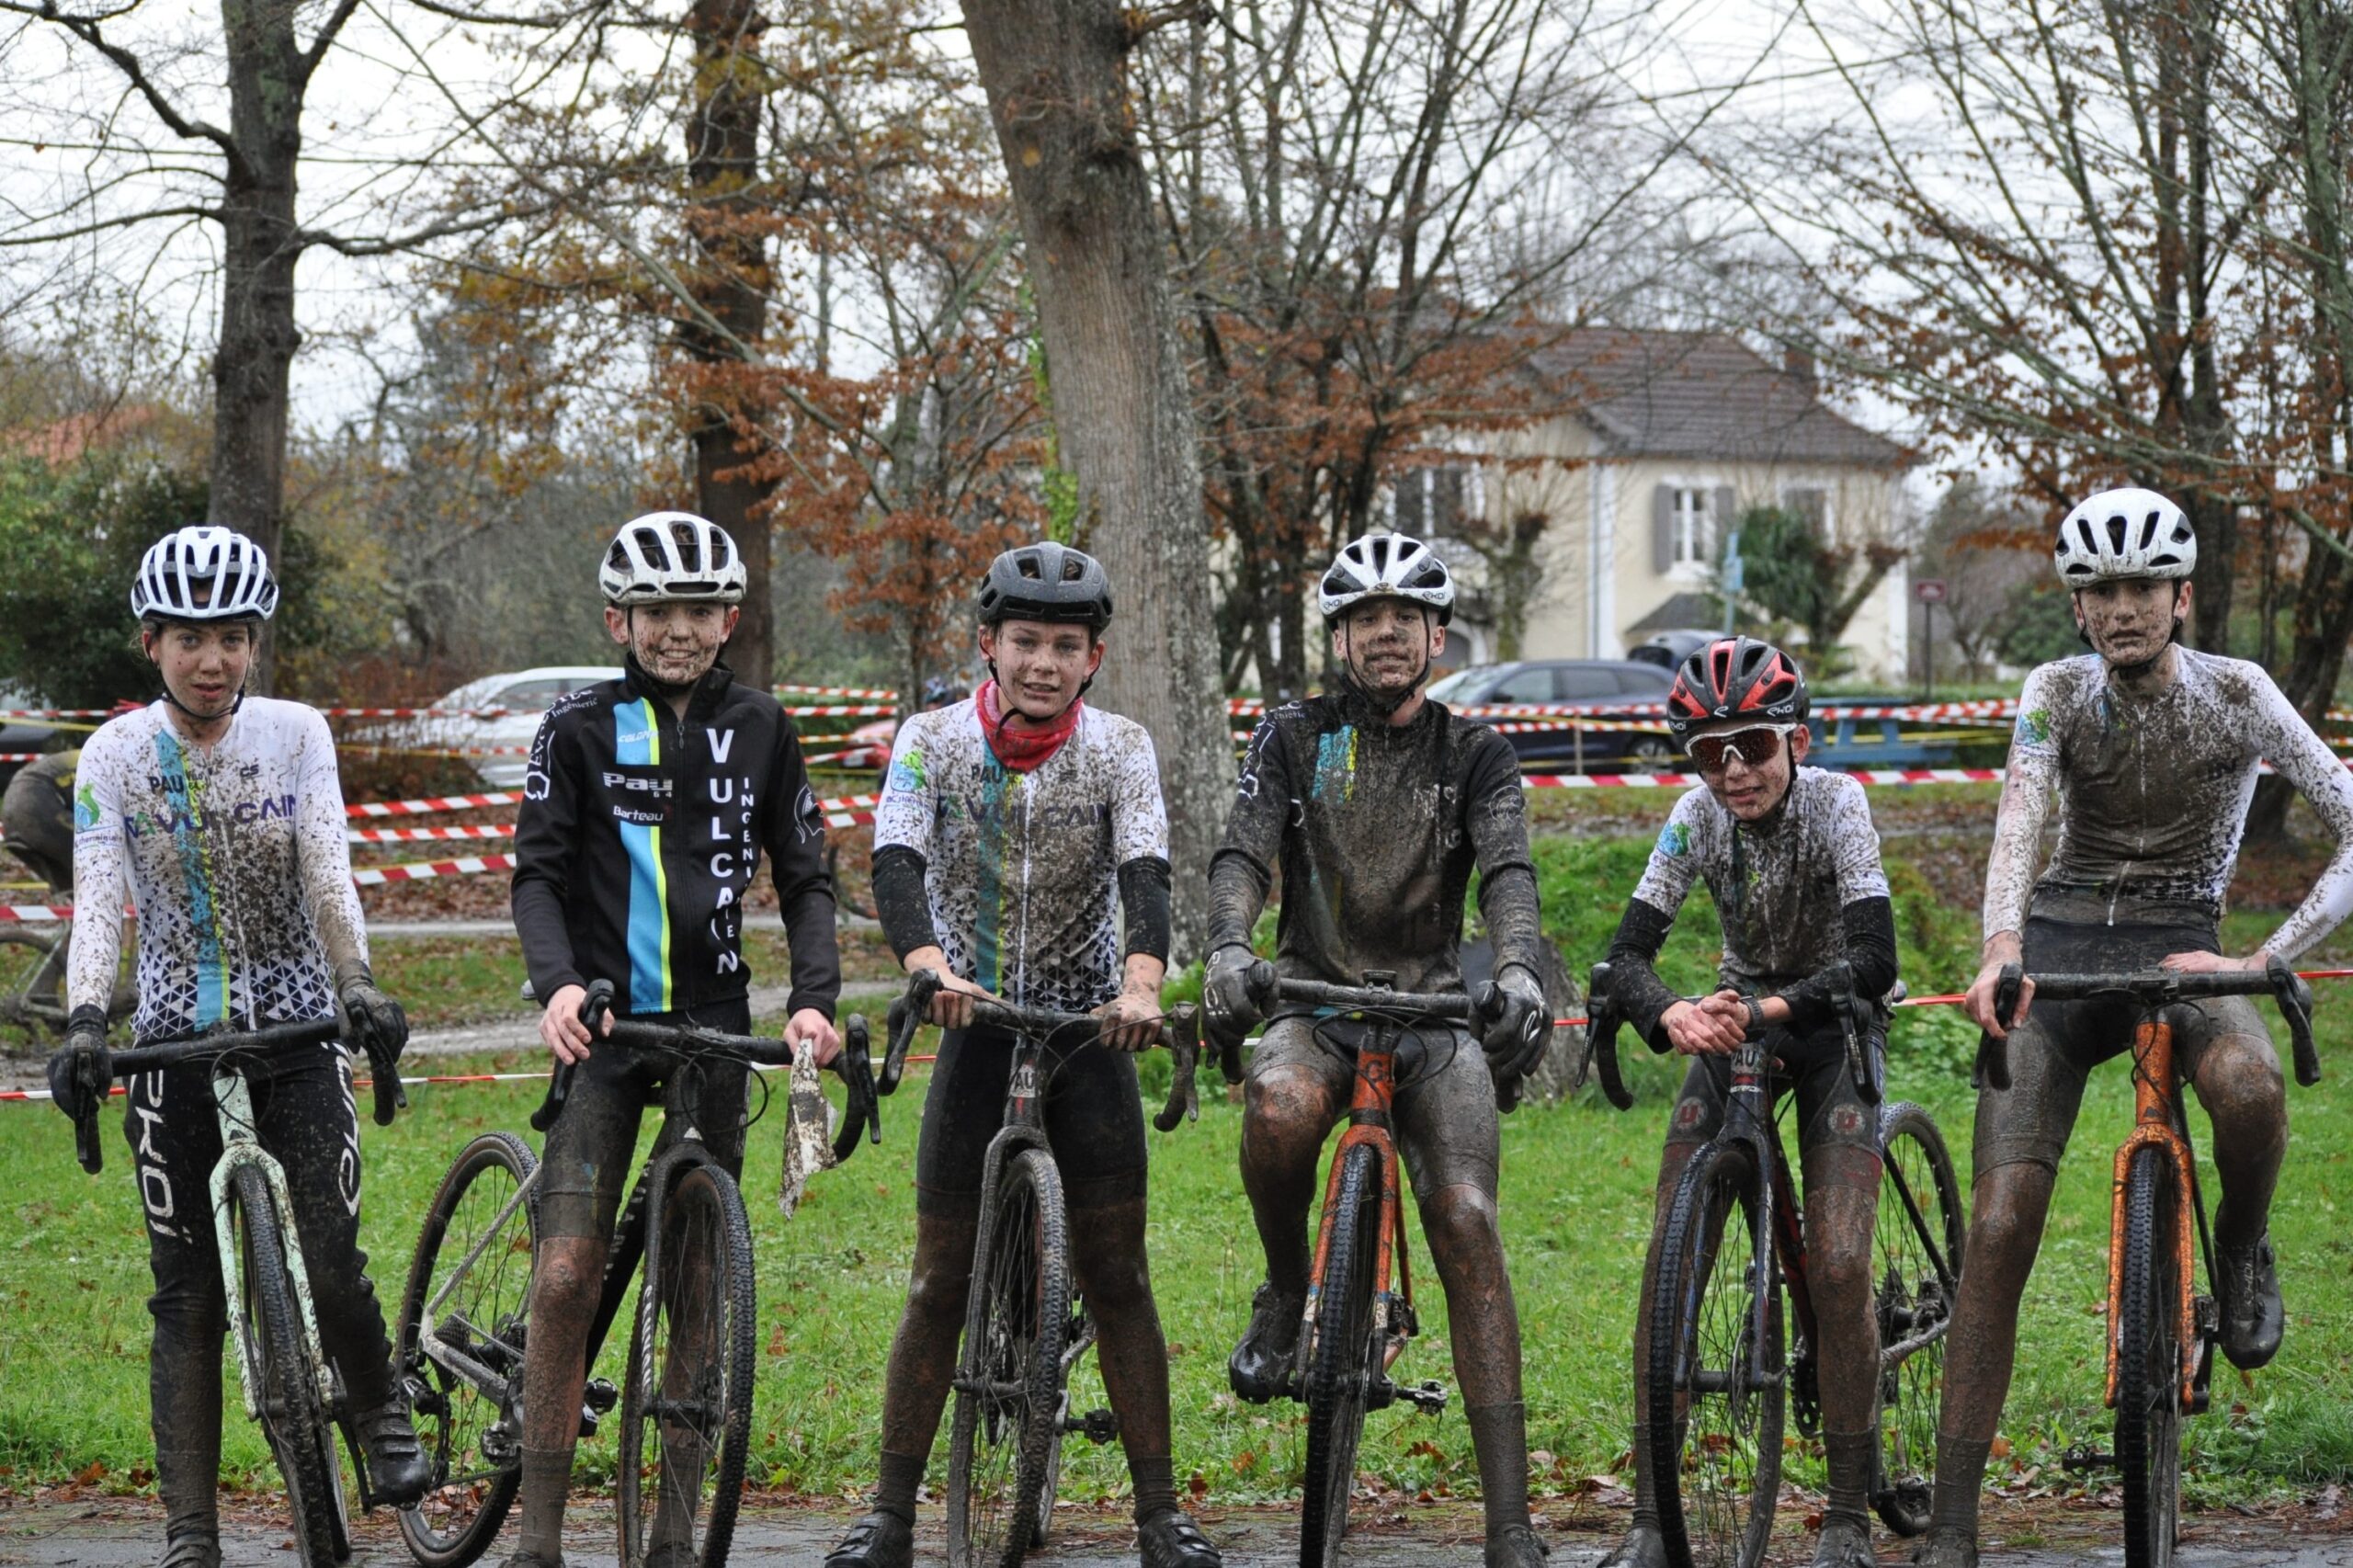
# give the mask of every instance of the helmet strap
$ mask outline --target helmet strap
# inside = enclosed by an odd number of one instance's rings
[[[167,682],[163,682],[161,694],[162,699],[199,725],[222,722],[234,716],[241,709],[245,692],[242,685],[234,695],[227,710],[219,714],[203,714],[180,699],[171,689]]]
[[[1339,673],[1341,681],[1350,697],[1384,720],[1400,709],[1422,689],[1430,674],[1431,666],[1427,649],[1428,612],[1423,608],[1424,642],[1422,667],[1413,681],[1395,694],[1374,693],[1359,677],[1353,664],[1353,646],[1344,617],[1336,622],[1342,646],[1342,654]]]

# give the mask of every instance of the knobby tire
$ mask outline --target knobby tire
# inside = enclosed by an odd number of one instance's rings
[[[1063,1402],[1064,1345],[1072,1312],[1066,1211],[1057,1167],[1045,1151],[1028,1147],[1010,1156],[1000,1177],[995,1202],[974,1261],[973,1286],[958,1366],[947,1494],[949,1568],[1013,1568],[1037,1541],[1040,1513],[1051,1506],[1047,1474],[1056,1460]]]
[[[1922,1107],[1896,1101],[1880,1113],[1883,1168],[1873,1235],[1874,1303],[1882,1353],[1879,1393],[1880,1449],[1871,1501],[1881,1520],[1900,1536],[1918,1536],[1927,1528],[1933,1487],[1947,1327],[1956,1297],[1966,1228],[1956,1172],[1939,1131]],[[1932,1334],[1935,1338],[1892,1360],[1893,1347]]]
[[[262,1384],[256,1392],[263,1429],[286,1483],[298,1559],[309,1568],[331,1568],[350,1555],[333,1426],[320,1401],[315,1367],[305,1340],[278,1214],[267,1182],[260,1170],[248,1165],[234,1171],[230,1186],[234,1228],[240,1238],[245,1324]]]
[[[641,1564],[658,1548],[683,1542],[699,1568],[722,1568],[730,1551],[747,1464],[755,1370],[756,1303],[749,1221],[735,1181],[696,1145],[683,1145],[670,1153],[648,1216],[645,1264],[631,1335],[618,1450],[617,1493],[624,1562]]]
[[[1381,1160],[1372,1146],[1358,1143],[1347,1152],[1329,1223],[1330,1239],[1319,1284],[1313,1343],[1304,1387],[1309,1410],[1301,1558],[1305,1568],[1331,1568],[1340,1558],[1371,1381],[1382,1373],[1382,1329],[1375,1298],[1381,1221]]]
[[[2115,1455],[2122,1481],[2126,1568],[2167,1568],[2173,1562],[2179,1490],[2181,1345],[2178,1296],[2180,1286],[2175,1245],[2179,1211],[2178,1176],[2168,1153],[2160,1147],[2143,1146],[2128,1166],[2125,1229],[2117,1343]]]
[[[536,1232],[536,1194],[506,1216],[503,1233],[483,1244],[489,1228],[536,1169],[537,1160],[523,1141],[506,1132],[487,1132],[470,1142],[449,1168],[429,1207],[413,1257],[398,1320],[394,1368],[412,1395],[418,1435],[432,1467],[429,1487],[418,1503],[397,1513],[403,1541],[422,1568],[466,1568],[488,1551],[503,1527],[519,1488],[519,1395]],[[425,1311],[443,1280],[480,1245],[482,1249],[434,1325],[442,1340],[510,1381],[509,1399],[495,1401],[473,1381],[428,1358],[421,1343]]]
[[[1646,1368],[1652,1470],[1667,1560],[1677,1568],[1757,1568],[1766,1559],[1778,1494],[1788,1381],[1779,1278],[1768,1242],[1763,1279],[1754,1278],[1755,1241],[1761,1212],[1761,1176],[1746,1143],[1710,1143],[1688,1166],[1677,1187],[1659,1248]],[[1756,1290],[1766,1293],[1764,1343],[1756,1355],[1753,1301]],[[1678,1364],[1711,1381],[1707,1388],[1677,1390]]]

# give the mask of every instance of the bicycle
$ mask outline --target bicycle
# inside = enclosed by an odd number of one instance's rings
[[[1117,1419],[1106,1409],[1071,1415],[1067,1386],[1072,1370],[1095,1340],[1096,1326],[1073,1281],[1060,1172],[1043,1126],[1043,1104],[1053,1065],[1044,1060],[1048,1044],[1066,1039],[1081,1045],[1100,1034],[1102,1018],[974,998],[972,1020],[1016,1037],[1002,1126],[987,1147],[966,1322],[952,1387],[955,1397],[947,1493],[948,1556],[950,1568],[1011,1568],[1049,1536],[1065,1434],[1078,1433],[1099,1446],[1117,1437]],[[1174,1056],[1174,1077],[1167,1101],[1153,1120],[1164,1133],[1198,1116],[1199,1012],[1188,1004],[1171,1011],[1161,1034]],[[918,971],[889,1013],[890,1043],[877,1087],[884,1095],[895,1092],[912,1041],[941,984],[936,971]]]
[[[2211,1244],[2192,1151],[2166,1007],[2195,999],[2269,994],[2290,1028],[2297,1082],[2312,1087],[2322,1075],[2311,1028],[2311,989],[2276,955],[2263,972],[2182,973],[2158,969],[2123,973],[2034,975],[2035,1001],[2126,1001],[2139,1011],[2133,1037],[2134,1126],[2114,1156],[2104,1403],[2115,1411],[2114,1450],[2107,1455],[2073,1448],[2062,1460],[2070,1471],[2112,1466],[2121,1473],[2127,1568],[2166,1568],[2173,1561],[2178,1516],[2181,1417],[2206,1412],[2220,1318],[2215,1293],[2194,1294],[2193,1261],[2202,1256],[2210,1286],[2216,1278]],[[1981,1036],[1978,1079],[2003,1091],[2009,1087],[2006,1040]],[[2007,1028],[2020,991],[2021,965],[2006,965],[1996,983],[1995,1016]]]
[[[1802,1436],[1819,1433],[1818,1327],[1807,1281],[1802,1212],[1770,1102],[1770,1068],[1756,1030],[1731,1056],[1731,1087],[1722,1126],[1691,1158],[1678,1180],[1649,1271],[1652,1301],[1646,1376],[1652,1471],[1667,1558],[1679,1568],[1755,1568],[1766,1560],[1778,1498],[1785,1420],[1791,1402]],[[1856,999],[1845,964],[1829,971],[1850,1074],[1863,1101],[1878,1108],[1883,1177],[1873,1231],[1874,1312],[1881,1336],[1877,1464],[1870,1502],[1892,1531],[1912,1537],[1927,1530],[1932,1493],[1944,1339],[1956,1297],[1966,1230],[1957,1178],[1942,1136],[1926,1109],[1908,1102],[1886,1102],[1872,1036],[1885,1025],[1884,1004]],[[1610,965],[1595,965],[1589,986],[1591,1058],[1607,1098],[1620,1110],[1634,1103],[1618,1070],[1617,1034],[1625,1020],[1610,999]],[[1724,1246],[1728,1230],[1746,1246]]]
[[[335,1018],[242,1030],[227,1028],[112,1052],[113,1074],[121,1079],[185,1063],[210,1063],[223,1152],[209,1177],[230,1335],[236,1346],[244,1410],[260,1426],[287,1485],[297,1555],[308,1568],[330,1568],[350,1557],[349,1523],[333,1433],[338,1428],[350,1457],[363,1512],[377,1506],[344,1383],[324,1352],[283,1167],[258,1142],[251,1092],[239,1059],[324,1043],[342,1033]],[[394,1066],[371,1046],[375,1122],[383,1127],[406,1102]],[[104,1166],[95,1108],[75,1123],[77,1159],[94,1176]]]
[[[1332,1156],[1295,1356],[1285,1391],[1309,1409],[1300,1561],[1312,1568],[1330,1568],[1338,1562],[1355,1481],[1355,1460],[1367,1415],[1402,1401],[1435,1415],[1444,1410],[1448,1391],[1435,1380],[1404,1385],[1388,1373],[1418,1330],[1408,1263],[1400,1160],[1392,1119],[1399,1047],[1422,1020],[1465,1026],[1498,1016],[1503,997],[1491,983],[1476,1005],[1465,993],[1415,994],[1396,991],[1394,971],[1367,971],[1362,987],[1279,977],[1270,961],[1254,961],[1246,981],[1254,1006],[1269,1018],[1283,1003],[1330,1013],[1331,1020],[1364,1024],[1370,1031],[1356,1048],[1353,1099]],[[1222,1041],[1222,1067],[1229,1083],[1241,1081],[1236,1041]],[[1531,1028],[1549,1028],[1549,1020],[1536,1018]]]
[[[790,1066],[794,1052],[781,1040],[616,1017],[596,1046],[660,1053],[674,1059],[664,1084],[664,1115],[682,1134],[642,1170],[618,1222],[585,1349],[592,1365],[642,1265],[622,1389],[599,1377],[587,1383],[580,1436],[593,1436],[617,1402],[621,1411],[617,1486],[624,1562],[645,1562],[656,1515],[684,1508],[687,1536],[702,1568],[721,1568],[731,1545],[749,1445],[756,1308],[748,1219],[739,1189],[692,1124],[688,1086],[702,1059]],[[426,1568],[465,1568],[493,1544],[520,1488],[523,1375],[531,1265],[538,1237],[539,1163],[520,1137],[495,1131],[472,1139],[449,1166],[426,1213],[403,1297],[393,1364],[406,1385],[433,1474],[424,1498],[398,1516],[407,1550]],[[850,1016],[835,1069],[847,1085],[847,1108],[832,1146],[835,1163],[847,1159],[863,1137],[881,1141],[864,1017]],[[573,1077],[569,1065],[558,1068],[530,1126],[544,1133],[563,1111]],[[601,979],[589,986],[581,1017],[593,1031],[610,1009],[614,986]]]
[[[0,921],[0,1023],[28,1028],[37,1024],[61,1034],[69,1022],[65,971],[72,930],[70,917],[51,925]],[[107,1003],[107,1020],[109,1026],[126,1021],[135,1010],[139,993],[133,980],[119,977]]]

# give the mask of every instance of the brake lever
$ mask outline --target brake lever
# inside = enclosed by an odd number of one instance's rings
[[[937,971],[920,968],[911,975],[907,991],[891,1005],[886,1020],[891,1035],[881,1074],[877,1083],[878,1095],[892,1096],[898,1085],[915,1034],[928,1017],[931,1004],[943,983]]]
[[[1870,1068],[1864,1042],[1869,1038],[1853,983],[1852,967],[1842,960],[1828,966],[1824,972],[1833,994],[1833,1005],[1839,1020],[1850,1076],[1859,1097],[1868,1105],[1878,1106],[1882,1100],[1881,1086]]]
[[[373,1120],[380,1127],[391,1125],[398,1109],[407,1109],[409,1102],[398,1072],[397,1062],[379,1041],[369,1036],[361,1042],[370,1063],[372,1078]]]
[[[564,1108],[574,1079],[576,1064],[560,1061],[553,1071],[546,1096],[529,1119],[532,1129],[543,1133],[551,1129]],[[593,1038],[597,1032],[597,1026],[610,1011],[615,987],[610,980],[599,979],[589,983],[578,1016]]]
[[[2268,958],[2267,971],[2279,1009],[2290,1025],[2297,1081],[2305,1087],[2315,1085],[2323,1076],[2312,1030],[2312,996],[2309,985],[2293,971],[2287,960],[2274,953]]]
[[[881,1140],[879,1107],[870,1053],[870,1034],[869,1022],[863,1014],[853,1014],[845,1021],[843,1048],[835,1062],[835,1068],[847,1086],[847,1108],[843,1126],[836,1135],[834,1147],[835,1164],[842,1164],[855,1152],[863,1132],[878,1146]]]
[[[1166,1104],[1154,1118],[1154,1126],[1163,1132],[1172,1131],[1180,1120],[1199,1120],[1199,1102],[1197,1075],[1200,1040],[1200,1008],[1188,1002],[1171,1009],[1164,1033],[1172,1054],[1174,1076]]]
[[[1610,995],[1612,967],[1608,961],[1595,963],[1590,972],[1587,992],[1587,1037],[1586,1070],[1597,1073],[1604,1096],[1618,1110],[1631,1109],[1634,1102],[1632,1095],[1623,1082],[1618,1057],[1618,1037],[1623,1019]],[[1578,1086],[1582,1086],[1586,1071],[1580,1071]]]
[[[1972,1086],[2006,1092],[2012,1086],[2006,1040],[1982,1029]],[[1995,996],[1995,1013],[1997,1020],[2006,1032],[2011,1028],[2024,979],[2021,963],[2004,964],[1998,978]]]
[[[86,1173],[94,1176],[101,1173],[103,1166],[103,1150],[99,1131],[97,1103],[87,1103],[74,1119],[77,1162]]]

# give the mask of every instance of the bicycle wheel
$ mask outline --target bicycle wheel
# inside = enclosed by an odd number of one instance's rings
[[[65,1017],[62,961],[66,926],[52,930],[8,924],[0,927],[0,1017],[19,1023],[43,1022],[53,1029],[62,1029]]]
[[[1881,1350],[1878,1419],[1881,1440],[1872,1502],[1881,1518],[1900,1536],[1918,1536],[1927,1528],[1933,1483],[1946,1330],[1955,1299],[1965,1233],[1962,1206],[1953,1165],[1939,1131],[1927,1112],[1916,1105],[1897,1101],[1880,1113],[1883,1169],[1873,1242],[1876,1316]]]
[[[1327,1568],[1339,1562],[1371,1381],[1382,1372],[1382,1330],[1375,1297],[1382,1211],[1381,1158],[1371,1145],[1357,1144],[1346,1154],[1329,1225],[1330,1237],[1318,1286],[1313,1344],[1306,1378],[1308,1436],[1302,1505],[1302,1564]]]
[[[2166,1568],[2173,1561],[2178,1507],[2182,1358],[2179,1262],[2175,1249],[2180,1213],[2177,1175],[2165,1150],[2149,1145],[2136,1152],[2128,1169],[2117,1347],[2115,1453],[2122,1482],[2126,1568]]]
[[[263,1431],[285,1481],[298,1559],[310,1568],[331,1568],[349,1556],[347,1528],[333,1427],[321,1400],[315,1360],[305,1337],[277,1210],[262,1171],[248,1165],[234,1171],[229,1188],[232,1227],[239,1244],[245,1363],[256,1369],[260,1386],[256,1392]]]
[[[1096,1329],[1083,1299],[1074,1301],[1062,1353],[1061,1394],[1057,1403],[1057,1416],[1049,1433],[1047,1451],[1036,1503],[1031,1551],[1046,1544],[1051,1533],[1053,1509],[1062,1471],[1064,1443],[1070,1412],[1069,1383],[1077,1363],[1096,1342]]]
[[[1779,1284],[1768,1237],[1759,1278],[1757,1229],[1761,1217],[1761,1181],[1750,1150],[1745,1143],[1716,1143],[1704,1148],[1681,1176],[1661,1239],[1646,1369],[1652,1469],[1666,1555],[1677,1568],[1754,1568],[1765,1560],[1777,1500],[1787,1387]]]
[[[744,1482],[752,1411],[756,1306],[749,1223],[735,1181],[699,1149],[681,1145],[654,1191],[623,1395],[617,1479],[624,1562],[647,1568],[721,1568],[728,1556]]]
[[[969,1307],[958,1369],[947,1495],[949,1568],[1013,1568],[1035,1541],[1050,1460],[1054,1456],[1063,1411],[1063,1341],[1069,1325],[1071,1295],[1066,1217],[1058,1170],[1047,1152],[1032,1148],[1015,1153],[1001,1175],[994,1212],[974,1262],[975,1294]]]
[[[469,1142],[445,1175],[425,1218],[401,1303],[394,1365],[412,1399],[419,1437],[431,1461],[431,1481],[423,1498],[396,1516],[406,1548],[424,1568],[465,1568],[487,1551],[502,1528],[519,1487],[520,1404],[528,1302],[536,1235],[536,1203],[524,1189],[537,1165],[523,1141],[505,1132],[489,1132]],[[423,1344],[428,1315],[441,1352],[437,1356]]]

